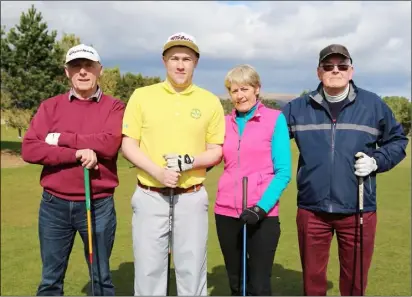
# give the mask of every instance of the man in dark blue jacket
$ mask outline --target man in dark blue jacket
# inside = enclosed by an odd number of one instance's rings
[[[317,73],[321,82],[316,91],[311,92],[288,103],[283,111],[288,123],[291,138],[294,138],[300,152],[297,175],[298,203],[297,222],[299,245],[304,281],[304,294],[313,296],[326,295],[327,287],[326,273],[331,241],[335,231],[338,239],[340,266],[340,295],[361,295],[367,284],[367,276],[373,253],[376,225],[376,174],[390,170],[404,159],[408,141],[401,126],[395,119],[390,109],[378,95],[357,87],[352,80],[353,70],[352,59],[347,49],[343,45],[331,44],[320,52]],[[360,177],[364,180],[363,251],[361,256],[359,245],[358,181]],[[363,265],[363,272],[360,276],[361,258]]]

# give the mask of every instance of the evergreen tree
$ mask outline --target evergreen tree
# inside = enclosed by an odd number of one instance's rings
[[[8,94],[9,98],[9,108],[15,112],[29,113],[33,114],[38,107],[41,101],[65,91],[61,78],[64,73],[63,65],[61,63],[62,51],[56,46],[55,39],[57,34],[56,30],[49,33],[47,24],[41,20],[43,20],[41,13],[32,6],[26,13],[23,12],[20,18],[20,23],[14,27],[7,33],[2,29],[1,36],[1,66],[2,78],[1,85],[2,91]]]

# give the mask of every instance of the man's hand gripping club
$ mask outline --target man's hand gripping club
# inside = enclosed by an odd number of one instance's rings
[[[178,178],[182,175],[178,172],[184,172],[182,171],[190,170],[193,166],[194,158],[187,155],[182,156],[177,154],[165,154],[163,157],[167,163],[166,168],[162,168],[156,176],[159,182],[168,187],[173,188],[177,187]]]
[[[159,168],[158,172],[155,174],[155,178],[162,184],[167,187],[172,188],[176,188],[177,186],[178,180],[181,174],[168,168]]]
[[[354,166],[355,170],[355,174],[359,177],[364,177],[369,175],[373,172],[377,170],[378,167],[376,161],[373,157],[369,157],[369,156],[362,152],[358,152],[355,156],[357,159]]]

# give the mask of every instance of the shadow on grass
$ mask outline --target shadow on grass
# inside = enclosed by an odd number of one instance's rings
[[[303,283],[302,272],[293,270],[285,269],[282,265],[278,264],[274,264],[272,267],[272,276],[271,281],[272,291],[272,295],[277,296],[303,296]],[[210,293],[211,296],[230,296],[231,294],[227,277],[225,266],[221,265],[213,268],[212,273],[208,273],[208,287],[213,289]],[[327,286],[329,291],[333,287],[333,283],[328,280]]]
[[[281,264],[274,264],[272,270],[272,276],[271,280],[272,288],[272,295],[277,296],[302,296],[303,294],[302,272],[293,270],[285,269]],[[117,296],[134,296],[134,262],[126,262],[119,265],[119,269],[111,271],[112,275],[112,279],[114,284]],[[230,291],[225,267],[222,264],[213,268],[211,273],[208,273],[208,288],[211,289],[210,296],[230,296]],[[175,272],[174,268],[171,268],[171,273],[170,296],[177,296]],[[90,281],[83,287],[82,292],[87,294],[90,289]],[[333,287],[333,283],[328,280],[327,287],[329,291]]]
[[[21,147],[22,143],[21,142],[5,141],[1,141],[1,151],[5,151],[16,155],[20,155],[21,151]]]

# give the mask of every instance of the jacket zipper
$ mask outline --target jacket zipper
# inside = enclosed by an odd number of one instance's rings
[[[333,119],[332,114],[329,112],[328,112],[331,119],[332,119],[331,132],[332,133],[331,138],[331,165],[330,184],[330,197],[332,197],[332,183],[333,175],[332,170],[334,167],[334,159],[335,149],[335,145],[336,135],[335,137],[337,121],[344,108],[349,104],[347,103],[342,106],[340,111],[339,112],[336,117],[336,119]],[[329,212],[332,212],[333,210],[332,204],[329,204]]]
[[[235,181],[235,208],[238,215],[239,217],[240,215],[237,205],[237,197],[238,181],[240,180],[239,176],[240,168],[241,168],[240,163],[240,154],[241,140],[243,135],[244,135],[247,123],[250,119],[246,121],[245,120],[242,136],[239,136],[239,126],[238,129],[238,139],[237,158],[237,173]]]
[[[237,174],[235,180],[235,208],[238,215],[239,217],[240,215],[240,214],[237,207],[237,192],[239,176],[240,166],[240,152],[241,140],[243,135],[244,135],[246,128],[247,122],[251,120],[255,116],[253,115],[250,119],[245,121],[244,129],[243,130],[242,136],[241,136],[239,136],[239,127],[238,130],[238,139],[237,158]],[[235,123],[237,126],[236,120],[235,118]],[[255,112],[256,114],[256,111]]]
[[[326,112],[329,116],[332,121],[331,126],[331,163],[330,182],[330,188],[329,190],[330,196],[329,200],[331,201],[332,193],[332,180],[333,176],[332,171],[334,162],[335,144],[335,137],[337,120],[342,112],[350,103],[345,103],[341,108],[335,120],[334,121],[332,115],[329,110],[329,109],[324,106],[323,104],[318,104],[323,107]],[[333,208],[331,203],[328,207],[329,212],[332,212]],[[314,97],[310,96],[313,99],[314,101]]]
[[[332,144],[331,148],[332,150],[332,155],[331,157],[332,161],[332,165],[334,161],[335,142],[335,138],[336,126],[336,120],[334,120],[332,124]]]
[[[330,184],[330,200],[331,202],[332,193],[332,181],[333,175],[332,171],[334,166],[334,162],[335,144],[335,139],[336,125],[337,117],[334,121],[332,117],[332,124],[331,147],[331,165]],[[330,212],[334,211],[333,210],[332,204],[330,203],[328,207],[329,211]]]
[[[240,150],[241,140],[241,136],[238,136],[238,140],[237,157],[237,172],[235,180],[235,208],[238,215],[240,216],[240,213],[238,212],[237,203],[237,196],[238,182],[239,178],[240,164]]]
[[[351,103],[345,103],[341,108],[341,109],[335,119],[334,120],[330,112],[328,112],[330,117],[332,120],[332,124],[331,126],[332,130],[331,141],[331,168],[332,170],[334,168],[334,161],[335,147],[336,135],[335,137],[337,121],[340,115],[346,106],[347,106]],[[333,175],[331,170],[330,179],[330,199],[331,201],[332,193],[332,183]],[[329,204],[329,212],[332,212],[333,210],[332,204]]]

